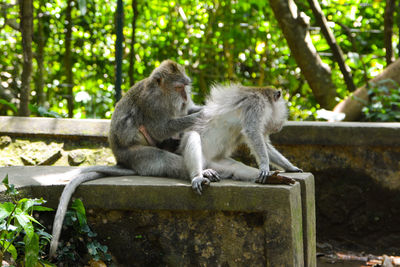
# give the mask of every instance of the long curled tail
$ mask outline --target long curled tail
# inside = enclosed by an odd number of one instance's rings
[[[52,239],[50,245],[49,257],[51,258],[55,257],[58,246],[60,236],[64,219],[71,196],[79,185],[85,182],[109,176],[125,176],[134,175],[137,173],[130,169],[125,169],[121,167],[117,166],[94,166],[92,167],[88,167],[72,171],[63,175],[67,176],[72,175],[73,177],[71,181],[66,185],[62,193],[53,224],[52,235]]]

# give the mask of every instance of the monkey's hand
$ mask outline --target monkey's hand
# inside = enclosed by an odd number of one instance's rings
[[[191,183],[193,190],[195,190],[200,196],[202,193],[202,185],[208,185],[210,184],[210,180],[208,178],[202,177],[196,177],[192,179],[192,183]]]
[[[202,173],[204,177],[208,178],[211,182],[218,182],[220,181],[220,177],[218,173],[218,172],[214,171],[216,170],[210,169],[204,169]]]
[[[256,183],[266,184],[267,178],[273,174],[274,173],[268,170],[264,170],[266,169],[261,168],[259,176],[256,180]]]
[[[302,173],[303,171],[303,170],[295,166],[292,167],[292,168],[285,170],[288,172],[297,172]]]
[[[190,108],[189,107],[188,114],[190,114],[196,113],[202,111],[204,107],[202,106],[196,106],[198,105],[194,106]]]
[[[266,175],[266,177],[265,179],[261,179],[261,173],[260,176],[256,181],[256,183],[267,184],[284,184],[288,185],[296,183],[295,182],[295,180],[289,177],[281,175],[279,175],[279,171],[276,171],[271,174]]]

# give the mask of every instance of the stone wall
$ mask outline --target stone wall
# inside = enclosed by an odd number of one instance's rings
[[[349,123],[299,122],[289,122],[279,136],[273,136],[272,141],[280,151],[304,170],[312,172],[315,176],[316,188],[317,240],[321,243],[326,242],[344,248],[372,253],[400,254],[400,235],[399,231],[400,215],[400,123]]]
[[[400,253],[400,235],[398,229],[400,220],[400,123],[354,123],[346,122],[338,123],[316,122],[288,122],[281,133],[271,136],[273,144],[286,156],[299,167],[314,174],[316,185],[317,237],[319,243],[327,242],[355,250],[362,250],[373,253]],[[65,156],[76,149],[84,149],[89,143],[92,149],[105,149],[107,131],[109,122],[105,120],[66,120],[0,117],[0,135],[11,137],[12,141],[19,140],[31,141],[34,137],[43,140],[49,145],[53,139],[64,144],[61,154]],[[98,158],[94,160],[95,164],[111,164],[110,157],[97,152]],[[254,166],[254,160],[243,150],[238,152],[237,157]],[[1,156],[8,147],[0,148],[0,165],[5,166]],[[54,165],[70,164],[65,160],[63,164],[60,158]],[[73,149],[68,148],[70,143],[77,146]],[[92,162],[85,161],[81,165],[88,165]],[[21,154],[11,153],[16,157]]]
[[[118,266],[294,266],[316,266],[315,237],[314,179],[312,175],[308,173],[288,174],[299,182],[294,185],[264,185],[227,180],[211,184],[200,196],[194,193],[189,181],[155,177],[141,177],[137,176],[104,178],[89,182],[80,186],[74,196],[82,199],[88,212],[89,221],[103,244],[107,244]],[[41,197],[47,200],[46,206],[56,208],[68,172],[72,167],[52,166],[27,167],[0,167],[0,177],[8,174],[10,181],[24,196]],[[0,185],[0,201],[4,189]]]

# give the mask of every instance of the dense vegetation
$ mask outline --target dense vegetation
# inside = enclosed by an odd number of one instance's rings
[[[126,0],[124,4],[124,44],[122,83],[122,91],[128,90],[131,84],[145,77],[164,59],[173,59],[186,66],[189,74],[192,78],[196,102],[201,103],[213,82],[240,82],[247,85],[270,84],[284,89],[289,103],[292,119],[316,119],[316,111],[320,108],[291,53],[268,1],[256,1],[182,0],[178,2],[155,0],[146,1]],[[114,106],[116,19],[116,1],[106,0],[34,0],[33,41],[33,65],[30,100],[30,110],[33,115],[68,117],[68,98],[72,101],[73,112],[69,115],[77,118],[110,118]],[[320,4],[338,44],[343,51],[345,61],[350,68],[355,86],[360,87],[383,70],[386,66],[384,39],[384,15],[386,2],[382,0],[323,0]],[[18,0],[2,0],[0,8],[0,115],[17,115],[23,63],[22,38],[19,28],[20,17]],[[337,89],[337,100],[342,99],[349,94],[341,72],[333,59],[331,50],[324,37],[306,0],[297,0],[297,7],[310,17],[310,32],[312,41],[320,57],[332,69],[332,80]],[[366,109],[368,120],[399,120],[399,93],[395,91],[387,104],[396,111],[393,116],[373,116],[370,112],[378,112],[371,106]],[[394,48],[399,44],[398,15],[395,11],[392,44]],[[69,92],[72,87],[73,97]]]

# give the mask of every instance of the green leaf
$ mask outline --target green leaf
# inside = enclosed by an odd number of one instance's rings
[[[18,256],[17,250],[16,250],[15,246],[8,241],[4,240],[3,240],[1,241],[0,242],[1,246],[5,248],[6,248],[7,252],[9,252],[14,260],[17,260]]]
[[[3,184],[6,188],[5,194],[10,196],[14,196],[18,195],[19,192],[16,190],[14,185],[13,184],[9,184],[8,173],[5,178],[2,181]]]
[[[87,247],[89,254],[93,256],[97,254],[97,247],[95,243],[93,242],[89,242],[87,245]]]
[[[34,228],[31,222],[30,217],[28,214],[18,211],[18,208],[15,217],[19,223],[25,231],[27,236],[31,237],[34,233]]]
[[[9,184],[8,174],[7,173],[5,177],[2,181],[2,184],[6,186],[10,185]]]
[[[32,209],[34,211],[53,211],[54,209],[46,207],[40,206],[33,206]]]
[[[36,220],[36,219],[29,215],[26,215],[29,220],[38,224],[43,227],[45,227],[41,224],[40,223],[40,222]]]
[[[77,199],[72,203],[71,208],[73,209],[77,212],[76,213],[80,226],[82,227],[85,225],[87,225],[86,214],[85,209],[83,203],[80,199]]]
[[[35,232],[39,235],[39,237],[48,241],[50,241],[52,237],[53,236],[42,229],[40,229]]]
[[[12,109],[14,113],[17,113],[18,111],[17,107],[12,103],[11,103],[4,99],[0,99],[0,104],[6,105],[7,106]]]
[[[99,244],[99,247],[102,252],[105,253],[108,251],[108,247],[105,245],[103,245],[103,246]]]
[[[42,211],[49,211],[53,210],[53,209],[40,206],[41,205],[45,203],[46,203],[46,201],[42,199],[22,199],[18,202],[22,204],[22,208],[24,212],[25,211],[29,212],[33,210]]]
[[[10,216],[14,209],[14,204],[10,202],[5,202],[0,204],[0,221],[1,221]]]
[[[35,233],[34,233],[30,236],[26,235],[24,239],[25,243],[25,266],[30,267],[35,267],[38,261],[39,253],[39,235]]]
[[[54,264],[44,260],[39,260],[40,265],[46,267],[56,267],[58,266]]]

